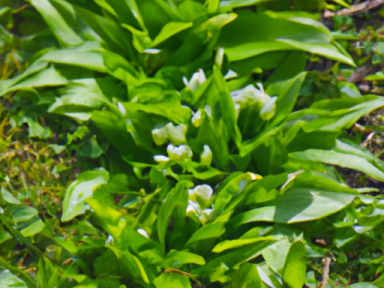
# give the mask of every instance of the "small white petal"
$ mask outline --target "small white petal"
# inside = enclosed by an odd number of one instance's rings
[[[204,185],[199,185],[194,188],[193,190],[195,195],[199,195],[202,198],[206,200],[209,200],[211,197],[213,193],[213,191],[211,187],[209,185],[203,184]]]
[[[204,72],[203,69],[199,69],[198,76],[199,84],[201,85],[206,81],[206,77]]]
[[[204,149],[202,154],[201,155],[201,163],[204,165],[210,166],[212,162],[212,152],[209,146],[208,145],[204,145]]]
[[[204,108],[204,109],[209,117],[212,117],[212,110],[210,106],[208,105],[207,104]]]
[[[202,114],[200,110],[196,112],[193,116],[191,120],[193,125],[196,127],[199,127],[201,125],[202,121]]]
[[[144,53],[149,54],[157,54],[161,52],[161,51],[160,49],[150,48],[149,49],[145,49],[144,52]]]
[[[226,80],[236,78],[238,77],[237,73],[231,70],[228,70],[227,74],[223,77],[226,79]]]
[[[118,108],[120,112],[121,112],[123,116],[126,115],[126,111],[124,107],[121,102],[118,102]]]
[[[167,162],[169,161],[169,157],[167,157],[163,155],[155,155],[154,158],[155,161],[160,163]]]
[[[137,232],[144,236],[144,237],[149,238],[148,233],[143,229],[139,228],[138,230],[137,228]]]

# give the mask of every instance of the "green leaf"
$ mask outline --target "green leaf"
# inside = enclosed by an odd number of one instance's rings
[[[161,31],[152,42],[151,47],[155,47],[165,41],[169,38],[178,33],[191,27],[192,27],[193,23],[189,22],[190,23],[180,22],[169,22],[163,27]]]
[[[330,112],[315,119],[303,127],[304,131],[309,132],[316,130],[329,131],[339,131],[344,128],[348,128],[354,124],[360,117],[384,105],[384,100],[372,95],[356,98],[350,98],[347,100],[339,99],[341,100],[330,100],[320,101],[312,105],[311,108],[329,110]]]
[[[349,154],[342,153],[334,151],[321,150],[317,149],[309,149],[302,152],[295,152],[288,155],[294,159],[307,160],[339,166],[356,170],[365,173],[372,178],[384,181],[384,172],[376,167],[365,159],[361,157]]]
[[[63,203],[63,214],[61,218],[62,221],[70,221],[75,217],[86,212],[86,208],[84,200],[91,196],[92,196],[94,190],[98,185],[103,184],[108,182],[109,178],[109,173],[103,169],[95,171],[87,171],[82,173],[78,176],[77,180],[72,183],[67,189]]]
[[[0,271],[0,287],[3,288],[13,287],[18,288],[32,288],[36,287],[36,283],[35,282],[30,276],[30,275],[23,270],[13,266],[9,264],[6,260],[1,257],[0,258],[0,266],[6,269],[8,270],[6,270]],[[20,275],[20,278],[19,278],[12,274],[12,273]]]
[[[16,204],[17,205],[22,203],[9,192],[5,189],[6,188],[1,187],[1,190],[0,190],[2,198],[7,202],[12,204]]]
[[[247,6],[254,5],[265,2],[272,1],[270,0],[223,0],[221,1],[220,2],[220,6],[229,7],[232,9],[235,8]]]
[[[283,275],[283,280],[289,287],[294,288],[299,288],[303,287],[303,286],[306,281],[306,274],[307,256],[307,252],[305,246],[302,241],[298,241],[293,243],[290,249],[286,259],[285,264]]]
[[[26,237],[31,237],[39,233],[44,229],[45,225],[43,221],[42,220],[38,220],[30,225],[26,228],[20,231],[23,236]]]
[[[230,61],[238,61],[264,53],[272,51],[291,50],[299,50],[306,51],[323,56],[346,63],[350,65],[354,65],[353,60],[336,46],[331,44],[333,42],[331,33],[322,25],[318,22],[305,18],[294,17],[296,18],[285,19],[277,13],[271,15],[259,13],[255,14],[247,12],[238,13],[238,18],[233,22],[223,28],[220,38],[219,46],[224,47]],[[256,28],[253,33],[237,33],[237,31],[242,31],[248,27],[265,27],[261,30]]]
[[[157,224],[157,229],[160,243],[165,244],[165,237],[169,222],[171,218],[174,208],[182,209],[184,207],[183,211],[180,211],[179,216],[184,218],[185,216],[188,199],[188,188],[190,188],[194,185],[190,182],[186,181],[180,181],[176,186],[168,195],[165,201],[161,206],[158,215]]]
[[[204,259],[204,258],[199,255],[189,252],[185,251],[181,251],[171,250],[167,255],[164,260],[164,261],[161,265],[164,269],[171,268],[179,268],[184,265],[187,264],[192,264],[203,265],[206,263]]]
[[[39,286],[40,287],[54,288],[55,287],[59,284],[59,276],[60,278],[59,270],[53,266],[50,260],[46,258],[40,258],[39,264],[38,266],[38,270],[36,274],[36,279]]]
[[[287,262],[287,257],[291,247],[291,243],[285,238],[283,240],[279,241],[272,245],[266,248],[262,253],[263,257],[270,268],[271,268],[282,277],[284,273],[284,268]]]
[[[49,0],[29,0],[30,2],[41,14],[51,30],[62,44],[68,46],[81,44],[83,41],[71,28],[68,24],[60,14],[50,2]]]
[[[28,90],[32,88],[47,87],[62,86],[68,83],[67,79],[65,77],[61,76],[59,72],[52,66],[47,68],[19,82],[15,85],[5,90],[0,92],[0,95],[4,95],[4,94],[19,90]]]
[[[246,263],[241,266],[241,268],[234,272],[232,278],[233,288],[263,288],[267,287],[263,282],[259,274],[257,265],[255,264]]]
[[[185,247],[188,247],[192,243],[197,241],[209,239],[213,238],[217,238],[224,234],[225,230],[225,226],[224,223],[219,222],[217,223],[210,223],[202,227],[193,234],[185,245]]]
[[[32,284],[29,286],[21,279],[14,275],[9,271],[7,270],[2,270],[4,271],[0,271],[0,288],[10,288],[8,287],[17,288],[21,288],[36,287],[36,285],[32,286],[34,282],[29,283]],[[1,260],[0,263],[2,262]]]
[[[202,277],[206,277],[214,273],[218,269],[224,265],[228,268],[232,268],[243,263],[251,260],[255,258],[261,254],[264,249],[275,242],[275,240],[266,240],[257,242],[251,245],[248,245],[232,251],[223,255],[220,255],[212,260],[206,264],[192,271],[191,273],[196,276]],[[216,275],[216,277],[220,278],[220,275]],[[223,274],[226,271],[222,271]]]
[[[191,284],[188,277],[186,275],[178,274],[163,274],[154,280],[153,284],[154,284],[156,288],[161,288],[165,287],[174,288],[192,288]]]
[[[38,61],[47,61],[52,63],[56,63],[85,68],[88,69],[100,72],[106,72],[107,70],[103,58],[102,49],[98,43],[94,42],[86,42],[81,45],[74,48],[70,48],[50,51],[42,56]]]
[[[29,221],[30,220],[39,214],[36,208],[28,206],[18,206],[13,212],[13,219],[16,224],[23,222]]]
[[[267,206],[251,210],[240,214],[231,220],[232,224],[237,225],[257,221],[262,221],[282,223],[292,223],[309,221],[323,218],[344,208],[354,200],[355,195],[343,193],[340,193],[304,188],[292,189],[286,192],[281,196],[271,202],[269,206]]]
[[[226,250],[237,248],[247,245],[253,244],[258,242],[261,241],[271,240],[275,240],[275,238],[273,237],[259,237],[257,238],[253,238],[230,240],[226,240],[218,244],[213,248],[212,252],[216,253],[220,253]]]

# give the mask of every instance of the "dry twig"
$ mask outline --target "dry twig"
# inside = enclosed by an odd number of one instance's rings
[[[324,14],[324,18],[330,18],[339,15],[339,16],[348,15],[352,14],[369,10],[384,4],[384,0],[375,0],[371,1],[368,1],[354,5],[349,8],[347,8],[340,10],[336,12],[332,12],[328,10],[325,10]]]

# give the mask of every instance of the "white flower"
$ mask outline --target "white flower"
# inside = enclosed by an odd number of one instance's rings
[[[199,69],[198,72],[194,73],[190,81],[189,82],[185,76],[184,75],[183,80],[184,84],[189,87],[192,91],[196,91],[206,80],[206,77],[204,71],[201,69]]]
[[[198,196],[205,200],[209,200],[211,197],[213,193],[213,191],[211,187],[209,185],[203,184],[204,185],[199,185],[197,186],[193,189],[189,189],[189,196],[190,200],[195,201],[196,201],[196,196]]]
[[[208,145],[204,145],[204,149],[202,154],[201,155],[201,164],[205,165],[210,166],[212,162],[212,152],[209,146]]]
[[[258,109],[260,116],[263,120],[270,120],[274,116],[276,108],[276,103],[277,97],[271,97],[265,93],[262,83],[257,83],[259,89],[255,88],[252,84],[247,86],[243,89],[231,92],[231,94],[235,107],[236,111],[236,115],[238,118],[242,105],[253,104],[257,104]]]
[[[143,229],[139,228],[138,230],[137,228],[137,232],[147,238],[149,238],[148,233]]]
[[[155,155],[154,158],[155,161],[160,163],[167,162],[170,160],[169,157],[163,156],[165,155]]]
[[[224,79],[228,80],[229,79],[237,78],[238,74],[237,76],[237,73],[232,70],[228,70],[227,74],[224,76]]]
[[[264,104],[264,105],[260,111],[260,117],[264,120],[269,120],[274,116],[276,109],[276,105],[275,105],[277,98],[278,97],[271,97],[268,102]]]
[[[108,237],[106,241],[106,244],[110,243],[114,241],[112,236],[110,235],[108,235]]]
[[[199,127],[201,125],[202,121],[202,115],[201,110],[199,110],[195,113],[194,113],[193,117],[191,119],[192,123],[195,127]]]
[[[178,145],[182,144],[186,142],[186,138],[185,136],[187,128],[187,126],[183,124],[181,124],[177,126],[174,126],[171,122],[163,126],[159,126],[152,130],[152,135],[153,139],[156,144],[156,145],[160,146],[164,144],[169,140],[172,144],[177,145]]]
[[[181,145],[178,147],[173,146],[175,145],[169,144],[167,148],[168,155],[171,160],[181,160],[190,159],[193,155],[192,151],[189,146],[185,145]]]
[[[241,110],[241,107],[239,103],[234,103],[235,108],[236,118],[238,118]]]
[[[126,111],[124,107],[121,102],[118,102],[118,108],[119,110],[122,114],[124,117],[126,115]]]
[[[209,117],[212,117],[212,108],[208,105],[207,104],[204,108],[204,109]]]
[[[249,85],[244,88],[245,89],[238,90],[231,92],[231,95],[234,102],[239,104],[244,103],[249,103],[260,102],[264,104],[270,99],[269,95],[265,94],[264,89],[261,83],[257,83],[259,89],[255,88],[253,85]]]

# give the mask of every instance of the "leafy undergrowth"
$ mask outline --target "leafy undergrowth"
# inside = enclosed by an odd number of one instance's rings
[[[31,0],[27,3],[11,2],[0,11],[4,56],[0,94],[5,98],[1,107],[0,142],[1,187],[0,240],[0,287],[175,287],[344,287],[384,287],[384,241],[383,236],[384,206],[381,190],[384,174],[382,155],[382,110],[384,97],[367,93],[378,93],[380,73],[373,74],[382,68],[380,36],[368,26],[353,30],[353,17],[335,17],[333,34],[320,21],[319,10],[336,8],[325,1],[295,1],[291,3],[267,1],[123,1],[111,0],[95,1]],[[362,51],[355,41],[367,36],[373,48]],[[359,68],[368,61],[372,61],[373,70],[361,78]],[[41,47],[28,48],[37,36]],[[345,81],[355,73],[361,80]],[[358,61],[362,54],[366,62]],[[339,0],[338,5],[349,5]]]

